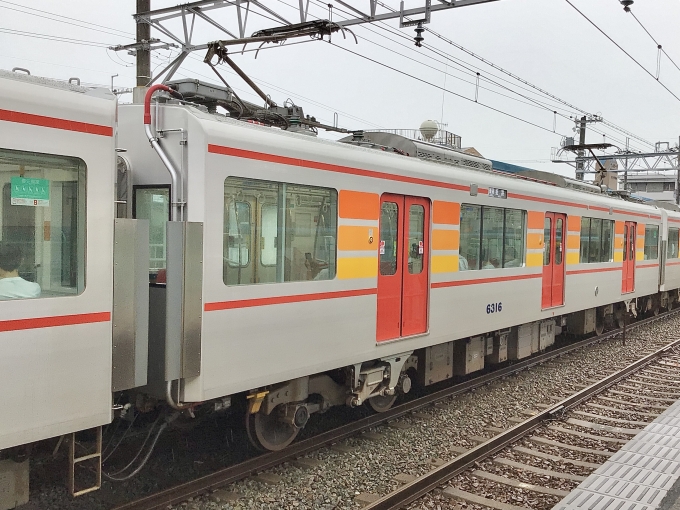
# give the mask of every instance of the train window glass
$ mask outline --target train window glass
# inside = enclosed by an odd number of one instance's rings
[[[524,240],[525,234],[524,223],[525,214],[522,210],[505,209],[504,239],[503,267],[519,267],[523,265],[524,261]]]
[[[85,288],[86,198],[86,164],[77,158],[2,149],[0,150],[0,300],[79,295]]]
[[[664,188],[664,184],[661,182],[651,182],[647,183],[646,191],[649,192],[662,192]]]
[[[645,228],[644,255],[644,260],[658,260],[658,250],[659,238],[658,240],[659,226],[657,225],[646,225]]]
[[[674,259],[679,257],[678,253],[679,235],[679,230],[676,228],[669,228],[668,232],[667,255],[667,259]]]
[[[544,220],[544,250],[543,265],[546,266],[550,265],[551,257],[551,219],[547,217]]]
[[[424,241],[425,215],[425,210],[423,206],[419,205],[411,205],[409,209],[409,224],[408,228],[409,234],[408,244],[409,248],[408,265],[408,270],[410,274],[420,274],[423,269]]]
[[[628,225],[624,225],[624,234],[623,255],[623,259],[624,263],[628,259],[627,254],[628,256],[628,250],[629,236]]]
[[[591,218],[590,222],[589,243],[589,254],[587,262],[592,263],[601,261],[602,230],[602,220],[597,218]]]
[[[663,185],[663,190],[666,191],[671,191],[675,190],[675,182],[664,182]]]
[[[559,217],[556,221],[555,238],[555,264],[559,266],[562,262],[563,244],[563,219]]]
[[[503,209],[494,207],[482,207],[482,246],[481,251],[482,269],[494,269],[500,267],[503,256],[502,252],[503,246],[503,235],[504,213]]]
[[[611,220],[602,220],[602,232],[601,255],[600,262],[609,262],[613,261],[613,242],[614,222]]]
[[[589,250],[590,242],[589,244],[590,228],[590,218],[582,217],[581,221],[580,244],[580,263],[588,263]]]
[[[245,267],[249,265],[250,259],[250,248],[252,244],[251,237],[251,207],[249,203],[237,200],[227,199],[225,213],[225,229],[223,242],[225,243],[224,250],[226,261],[231,267]]]
[[[379,263],[381,275],[393,275],[397,272],[398,234],[398,205],[393,202],[383,202],[381,206],[380,231],[380,236],[379,255],[380,259]]]
[[[274,267],[276,266],[277,244],[276,245],[278,224],[277,223],[277,206],[274,204],[262,204],[260,210],[261,224],[260,241],[260,265]]]
[[[337,207],[337,192],[332,189],[233,177],[225,179],[224,189],[223,278],[225,284],[234,285],[333,279],[336,271]]]
[[[481,212],[481,206],[465,204],[461,204],[461,210],[460,233],[459,270],[475,270],[480,268]]]
[[[134,218],[149,220],[149,247],[150,251],[149,272],[150,281],[155,282],[159,272],[166,268],[166,223],[169,219],[169,187],[135,187],[134,202]]]

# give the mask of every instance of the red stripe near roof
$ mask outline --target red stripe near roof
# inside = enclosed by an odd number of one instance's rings
[[[111,312],[98,312],[92,313],[68,315],[9,320],[0,321],[0,332],[35,329],[91,323],[103,322],[107,322],[111,320]]]
[[[262,306],[293,303],[352,297],[378,294],[376,288],[370,288],[368,289],[362,289],[321,293],[306,294],[247,299],[218,302],[211,302],[204,305],[204,311],[214,311]]]
[[[208,144],[208,152],[210,153],[281,164],[347,174],[409,183],[465,191],[469,191],[469,186],[455,184],[420,178],[403,176],[339,165],[277,155],[212,144]],[[508,198],[572,207],[587,209],[588,205],[514,193],[508,193]],[[648,215],[618,210],[617,213],[637,216],[648,217]],[[479,187],[478,194],[485,194],[489,190]],[[610,209],[601,208],[606,212]]]
[[[24,124],[34,125],[44,127],[84,133],[105,136],[113,136],[113,128],[110,126],[106,126],[75,121],[39,115],[0,109],[0,121],[5,121]]]
[[[440,182],[428,179],[419,178],[387,174],[380,172],[326,163],[269,154],[211,144],[208,144],[208,152],[211,153],[282,164],[293,166],[361,176],[391,180],[403,182],[465,191],[469,191],[469,186]]]
[[[462,286],[510,281],[529,279],[538,278],[542,278],[542,273],[535,273],[531,274],[527,274],[511,276],[494,277],[452,281],[432,283],[430,288],[438,288]]]

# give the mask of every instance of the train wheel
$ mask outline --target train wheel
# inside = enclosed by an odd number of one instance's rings
[[[368,402],[369,405],[375,412],[380,413],[388,411],[393,405],[397,398],[397,394],[392,396],[376,396],[369,399]]]
[[[276,451],[281,450],[289,445],[295,439],[298,434],[300,429],[290,424],[279,420],[277,409],[275,409],[268,415],[263,413],[247,414],[245,422],[247,434],[251,442],[258,450],[265,451]]]

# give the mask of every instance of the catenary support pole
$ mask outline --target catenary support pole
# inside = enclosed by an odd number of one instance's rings
[[[151,35],[151,27],[149,23],[138,21],[136,29],[136,39],[137,43],[141,43],[147,41],[146,45],[137,49],[136,58],[136,64],[137,74],[136,85],[139,87],[145,87],[151,79],[151,72],[150,51],[148,45]],[[150,0],[136,0],[136,14],[151,11]]]

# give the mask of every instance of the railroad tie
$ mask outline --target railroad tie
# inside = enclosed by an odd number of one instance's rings
[[[525,483],[518,480],[509,478],[479,470],[475,470],[471,475],[497,483],[538,493],[562,497],[568,496],[569,491],[567,491]]]
[[[496,510],[532,510],[523,506],[517,506],[505,503],[498,502],[490,499],[475,495],[459,489],[451,488],[447,488],[441,492],[441,495],[450,498],[475,504],[484,506]]]

